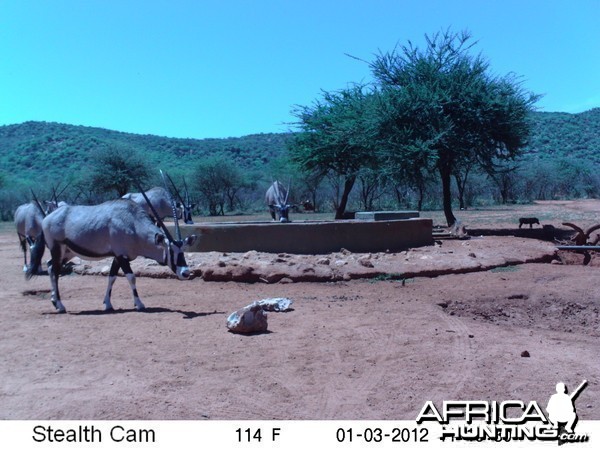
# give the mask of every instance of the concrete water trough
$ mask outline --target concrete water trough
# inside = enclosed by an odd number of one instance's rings
[[[355,212],[355,220],[372,221],[400,220],[415,218],[419,218],[420,214],[419,211],[370,211],[366,212]]]
[[[325,254],[345,249],[356,253],[395,251],[432,244],[432,219],[413,218],[405,220],[383,220],[299,221],[288,223],[266,222],[245,222],[201,223],[181,226],[183,236],[196,234],[198,238],[190,251],[195,252],[217,251],[222,252],[245,252],[253,250],[261,252],[307,254]]]

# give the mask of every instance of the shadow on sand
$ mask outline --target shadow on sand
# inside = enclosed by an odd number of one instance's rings
[[[202,317],[219,314],[224,316],[226,313],[221,311],[205,312],[186,311],[161,307],[146,307],[142,312],[134,308],[126,309],[114,309],[109,311],[99,310],[87,310],[75,312],[67,312],[68,315],[79,316],[94,316],[118,314],[133,313],[144,314],[167,313],[174,313],[181,314],[184,319],[193,319],[198,317]],[[57,314],[56,312],[46,314]]]

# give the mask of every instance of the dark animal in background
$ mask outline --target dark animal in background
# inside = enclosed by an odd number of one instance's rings
[[[527,224],[532,228],[533,224],[536,224],[540,225],[540,223],[538,219],[534,217],[530,217],[532,218],[519,218],[519,229],[520,227],[521,229],[522,225]]]
[[[287,203],[289,193],[282,184],[278,181],[274,181],[272,185],[268,189],[265,196],[265,201],[269,208],[273,221],[278,221],[283,223],[290,222],[289,217],[289,209],[293,206]]]
[[[304,210],[305,211],[315,211],[315,207],[313,203],[308,200],[306,200],[301,203]]]

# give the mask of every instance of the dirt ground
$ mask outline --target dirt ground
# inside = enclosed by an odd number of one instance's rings
[[[135,312],[128,283],[120,277],[113,290],[114,313],[102,312],[108,261],[78,263],[75,273],[61,278],[61,292],[68,314],[56,314],[49,300],[50,282],[46,275],[25,282],[22,271],[22,256],[12,226],[0,227],[0,419],[414,419],[428,399],[440,404],[444,400],[535,400],[545,407],[559,380],[573,389],[585,379],[590,383],[575,403],[580,420],[600,419],[600,309],[599,264],[560,263],[553,243],[517,237],[474,236],[469,240],[445,240],[427,247],[397,253],[358,255],[344,252],[328,255],[303,256],[286,254],[188,254],[188,261],[195,274],[191,281],[179,281],[167,276],[162,267],[141,258],[135,262],[138,291],[147,308],[145,312]],[[537,205],[463,212],[465,225],[478,229],[493,226],[516,228],[515,216],[537,216],[543,224],[559,226],[563,220],[587,226],[600,222],[600,201],[544,202]],[[228,315],[255,300],[284,296],[293,300],[293,311],[282,313],[268,312],[268,333],[242,335],[229,332],[225,325]],[[253,272],[256,282],[206,280],[233,280]]]

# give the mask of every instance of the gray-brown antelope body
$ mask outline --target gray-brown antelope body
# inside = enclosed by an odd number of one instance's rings
[[[67,204],[63,202],[57,203],[53,201],[51,202],[46,202],[46,211],[42,211],[42,207],[35,202],[27,203],[19,206],[15,212],[14,217],[15,226],[23,253],[24,259],[24,264],[23,271],[27,271],[27,245],[31,252],[37,244],[42,231],[42,222],[46,213],[54,210],[59,206],[63,206]]]
[[[171,196],[167,191],[167,190],[161,187],[155,187],[145,192],[146,195],[159,216],[160,221],[166,217],[173,215],[173,207],[171,201]],[[154,216],[142,193],[127,193],[121,198],[132,200],[143,208],[151,218]],[[177,219],[182,217],[181,205],[176,203]]]
[[[195,236],[190,236],[183,240],[178,235],[178,240],[174,239],[161,221],[156,226],[143,208],[132,200],[120,199],[93,206],[64,206],[43,218],[41,239],[45,241],[50,250],[52,259],[49,268],[52,291],[52,301],[58,312],[66,312],[61,301],[58,284],[61,263],[67,249],[84,259],[100,259],[113,256],[104,303],[105,310],[112,310],[111,291],[119,270],[123,270],[131,286],[135,307],[139,310],[144,309],[144,305],[139,298],[135,283],[135,278],[129,262],[140,256],[152,259],[163,265],[168,265],[180,280],[189,278],[190,272],[184,257],[184,248],[194,242]],[[33,275],[41,263],[41,256],[32,253],[32,262],[27,276]]]
[[[15,212],[14,219],[16,229],[24,258],[24,264],[23,271],[27,271],[27,245],[31,249],[36,245],[42,232],[42,222],[44,218],[44,215],[39,206],[32,202],[30,202],[19,206]]]
[[[289,191],[278,181],[275,181],[268,189],[265,195],[265,201],[269,208],[273,221],[285,222],[289,222],[289,210],[292,205],[287,204]]]

